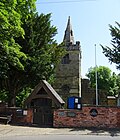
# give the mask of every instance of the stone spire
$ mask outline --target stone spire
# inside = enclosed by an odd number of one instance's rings
[[[69,15],[67,26],[65,32],[64,38],[63,41],[64,41],[66,46],[70,46],[68,45],[72,44],[70,45],[74,44],[74,38],[72,28],[70,21],[70,17]]]

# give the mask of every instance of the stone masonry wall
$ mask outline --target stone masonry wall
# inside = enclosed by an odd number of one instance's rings
[[[96,103],[95,104],[96,100],[96,90],[95,89],[90,87],[90,83],[89,79],[81,79],[81,88],[82,100],[82,104],[91,105],[95,105]],[[99,105],[106,106],[107,104],[107,99],[106,92],[101,90],[98,90],[98,99]]]
[[[120,108],[116,107],[83,107],[82,110],[70,110],[66,109],[66,110],[63,109],[59,110],[55,110],[54,113],[54,122],[53,126],[56,127],[88,127],[105,128],[120,128]],[[91,116],[90,111],[91,109],[95,109],[99,112],[98,113],[96,117]]]

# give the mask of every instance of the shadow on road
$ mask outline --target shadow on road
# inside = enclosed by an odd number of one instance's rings
[[[118,133],[120,134],[120,128],[118,129],[111,128],[107,129],[103,128],[99,129],[100,128],[73,128],[69,131],[88,131],[88,134],[95,135],[93,134],[98,135],[102,135],[100,134],[107,135],[108,134],[113,137],[115,136],[119,136]]]

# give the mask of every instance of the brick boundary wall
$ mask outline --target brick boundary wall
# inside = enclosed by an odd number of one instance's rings
[[[16,113],[15,111],[13,115],[12,122],[10,123],[16,124],[27,125],[31,125],[33,122],[33,110],[31,109],[24,109],[22,110],[27,112],[27,114],[26,115],[22,114],[24,115],[18,116]]]
[[[53,127],[84,127],[88,128],[88,127],[105,128],[120,128],[120,108],[118,107],[83,107],[82,110],[67,109],[55,110],[54,113],[54,118]],[[96,109],[98,113],[96,117],[91,116],[90,111],[92,109]]]
[[[4,107],[0,107],[0,114],[3,112],[8,112],[12,114],[12,119],[10,123],[11,124],[16,124],[27,125],[31,125],[33,122],[33,109],[24,109],[18,108]],[[22,110],[22,111],[22,115],[18,115],[17,112],[17,110]],[[25,110],[26,112],[26,114],[23,113]]]

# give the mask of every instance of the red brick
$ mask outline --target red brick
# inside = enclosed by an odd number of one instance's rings
[[[116,127],[120,128],[120,108],[116,107],[87,107],[83,107],[81,111],[75,110],[71,110],[72,113],[73,112],[77,114],[76,115],[75,117],[68,117],[67,114],[67,112],[69,112],[71,111],[70,110],[62,110],[66,115],[64,116],[60,116],[58,115],[61,110],[57,110],[54,113],[54,122],[53,126],[55,127],[59,127],[59,121],[60,123],[60,127],[97,127],[116,128]],[[92,117],[90,114],[90,110],[93,108],[96,108],[98,112],[98,115],[96,117]]]

